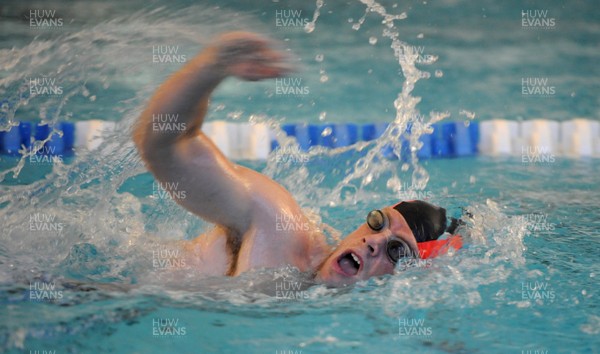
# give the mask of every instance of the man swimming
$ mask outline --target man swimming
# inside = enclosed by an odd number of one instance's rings
[[[205,117],[211,93],[227,77],[234,76],[242,80],[255,81],[283,76],[290,71],[281,53],[273,49],[269,40],[255,34],[236,32],[221,36],[160,86],[139,118],[133,132],[133,139],[146,166],[161,184],[175,186],[184,194],[169,191],[176,202],[196,215],[216,225],[215,229],[188,242],[184,248],[194,261],[194,266],[207,275],[223,275],[236,276],[251,269],[274,268],[291,265],[303,272],[314,272],[316,281],[331,286],[346,285],[375,276],[393,273],[396,264],[402,257],[423,257],[423,248],[418,245],[435,240],[446,231],[452,232],[456,226],[454,222],[447,231],[445,210],[422,201],[403,202],[368,213],[366,222],[351,233],[334,249],[326,242],[326,236],[308,219],[290,193],[282,186],[265,175],[229,161],[200,129]],[[165,115],[176,118],[181,130],[160,130],[153,123],[156,118]],[[308,227],[281,228],[280,221],[287,219]]]

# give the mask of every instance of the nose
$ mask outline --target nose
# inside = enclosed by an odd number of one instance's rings
[[[385,250],[385,245],[387,241],[386,237],[379,235],[369,235],[364,237],[363,237],[362,241],[367,247],[369,255],[373,257],[377,257],[384,248]]]

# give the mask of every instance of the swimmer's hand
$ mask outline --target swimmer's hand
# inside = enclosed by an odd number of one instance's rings
[[[232,32],[220,36],[217,40],[215,45],[217,50],[217,60],[222,66],[227,76],[231,75],[247,81],[255,81],[283,76],[292,71],[292,67],[289,61],[289,57],[285,54],[273,48],[274,44],[273,42],[256,34],[245,32]]]

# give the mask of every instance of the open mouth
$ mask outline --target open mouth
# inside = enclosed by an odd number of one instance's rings
[[[361,268],[362,260],[358,255],[350,251],[340,256],[338,260],[338,264],[340,268],[346,275],[351,276],[356,275]]]

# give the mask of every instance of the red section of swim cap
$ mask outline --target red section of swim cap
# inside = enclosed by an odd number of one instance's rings
[[[462,238],[460,235],[451,235],[448,239],[442,240],[436,240],[421,242],[417,244],[419,250],[420,258],[425,259],[430,258],[434,258],[440,255],[446,254],[450,248],[457,250],[463,247]]]

